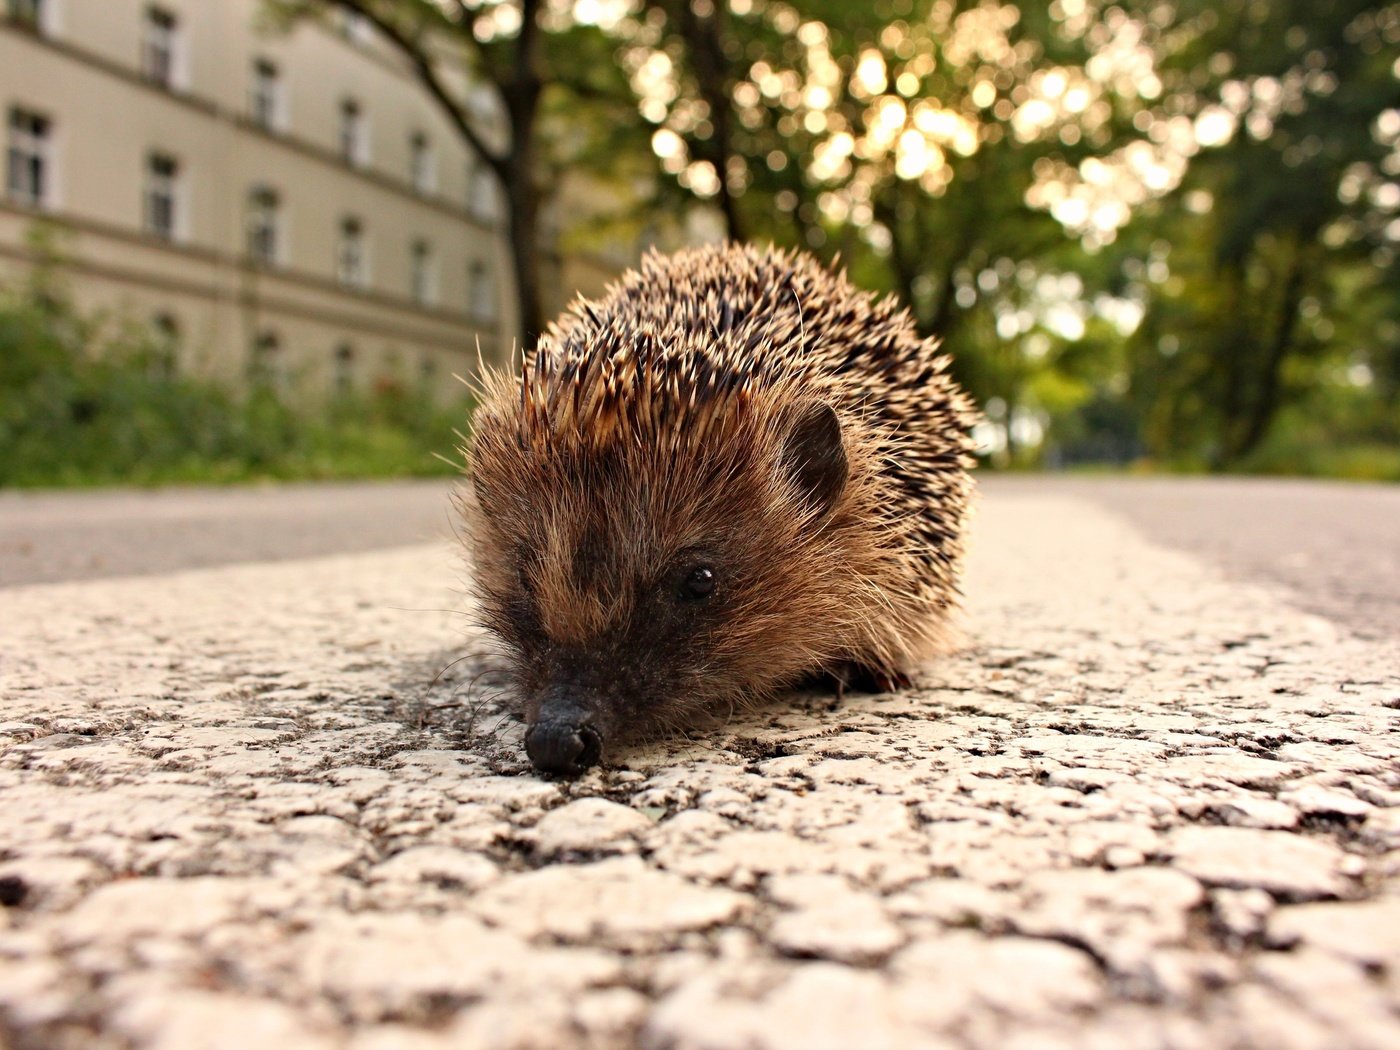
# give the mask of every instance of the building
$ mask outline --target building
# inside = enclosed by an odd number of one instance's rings
[[[516,329],[496,186],[391,50],[363,23],[345,16],[277,31],[264,28],[260,0],[0,0],[0,104],[6,124],[5,188],[0,201],[0,283],[7,283],[36,262],[29,232],[38,220],[56,230],[64,277],[76,303],[151,323],[171,342],[177,367],[237,382],[251,378],[302,391],[336,391],[382,382],[417,382],[451,393],[450,373],[472,371],[479,346],[488,361],[509,354]]]

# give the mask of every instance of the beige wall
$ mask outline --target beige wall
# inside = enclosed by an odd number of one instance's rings
[[[180,20],[181,75],[171,92],[143,80],[139,67],[145,0],[49,0],[53,10],[42,35],[0,22],[0,107],[24,106],[51,118],[54,177],[42,214],[63,229],[70,287],[80,303],[129,312],[138,321],[166,312],[180,320],[183,364],[233,379],[245,374],[252,338],[263,330],[277,333],[287,359],[286,369],[313,390],[325,386],[337,346],[352,345],[358,382],[371,382],[395,361],[409,378],[430,370],[451,393],[450,373],[473,370],[478,340],[488,358],[506,355],[513,333],[506,247],[497,223],[481,220],[470,206],[470,156],[416,85],[373,40],[358,43],[326,26],[302,25],[283,35],[255,32],[258,0],[161,0]],[[173,244],[142,231],[142,199],[147,155],[155,149],[180,162],[179,222]],[[281,197],[283,251],[275,268],[252,266],[244,255],[246,200],[254,183],[270,184]],[[259,56],[277,64],[284,94],[285,127],[271,134],[249,123],[251,71]],[[370,278],[363,290],[343,288],[336,282],[336,246],[341,218],[356,216],[364,226]],[[30,262],[24,236],[36,213],[11,201],[0,201],[0,276],[16,274]],[[339,104],[347,96],[359,100],[371,137],[368,164],[353,168],[338,157]],[[426,305],[411,300],[410,246],[421,238],[433,247],[437,295]],[[429,137],[436,168],[435,190],[421,195],[410,185],[410,138],[417,131]],[[496,319],[473,315],[468,273],[476,261],[494,275]]]

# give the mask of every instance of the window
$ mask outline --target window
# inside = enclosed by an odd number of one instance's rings
[[[248,239],[247,253],[254,261],[266,264],[274,264],[279,261],[282,248],[279,235],[280,203],[277,193],[267,186],[255,186],[249,194],[247,231]]]
[[[436,171],[435,160],[428,137],[419,131],[410,137],[410,177],[414,190],[422,195],[432,193],[436,188]]]
[[[51,151],[51,123],[48,118],[16,106],[10,110],[8,126],[7,169],[6,192],[12,200],[25,205],[40,207],[50,204],[52,172]]]
[[[412,298],[417,302],[426,304],[434,299],[436,293],[431,246],[425,240],[419,240],[412,243],[410,255],[410,285]]]
[[[341,36],[355,44],[363,44],[369,39],[370,24],[363,14],[353,11],[341,11],[339,21]]]
[[[283,375],[283,367],[280,341],[275,332],[264,331],[254,339],[250,354],[248,372],[251,383],[256,386],[268,388],[280,385]]]
[[[259,59],[254,62],[250,92],[250,117],[256,125],[266,130],[278,130],[282,125],[282,111],[281,88],[278,67],[267,59]]]
[[[7,0],[6,7],[6,13],[11,20],[36,31],[42,31],[46,28],[45,19],[47,12],[43,0]]]
[[[494,323],[497,319],[497,306],[495,284],[490,268],[482,260],[474,260],[468,263],[469,283],[468,281],[469,311],[473,317],[484,323]]]
[[[348,216],[341,220],[339,241],[337,247],[336,268],[337,276],[341,283],[354,287],[363,287],[367,281],[367,272],[363,228],[359,219]]]
[[[174,14],[157,6],[147,7],[142,48],[142,71],[148,79],[166,88],[175,87],[178,69],[178,22]]]
[[[155,316],[152,323],[152,352],[150,360],[149,371],[152,378],[167,381],[174,378],[177,365],[177,353],[180,340],[180,330],[177,320],[169,313],[162,313]]]
[[[342,344],[335,349],[333,360],[332,385],[334,394],[339,397],[347,396],[353,390],[353,371],[355,354],[352,346],[348,344]]]
[[[145,227],[148,232],[165,239],[172,239],[176,236],[177,217],[178,164],[174,159],[164,154],[152,153],[147,158],[146,180],[144,210],[145,214]]]
[[[366,121],[358,102],[353,99],[346,99],[341,102],[340,111],[340,151],[342,159],[347,163],[358,166],[368,162],[368,139]]]
[[[494,173],[480,158],[469,163],[467,208],[472,216],[481,222],[494,222],[497,218],[497,197]]]

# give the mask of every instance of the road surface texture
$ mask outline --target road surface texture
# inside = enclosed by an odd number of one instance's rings
[[[467,624],[461,571],[443,543],[111,579],[9,587],[0,600],[0,946],[0,1046],[208,1050],[640,1047],[659,1050],[891,1050],[895,1048],[1374,1048],[1400,1047],[1400,650],[1297,608],[1286,590],[1230,580],[1214,565],[1156,545],[1089,498],[994,485],[980,509],[970,567],[966,646],[929,667],[915,689],[894,695],[797,698],[618,756],[618,764],[570,784],[540,780],[521,761],[521,726],[500,714],[483,642]]]
[[[176,569],[251,561],[278,560],[406,545],[451,536],[445,481],[289,485],[240,488],[36,493],[0,493],[0,585],[166,572]],[[1264,479],[983,476],[981,483],[988,494],[1056,495],[1091,500],[1127,517],[1152,540],[1195,553],[1222,567],[1232,578],[1285,585],[1301,607],[1344,623],[1363,638],[1400,640],[1400,486]]]
[[[257,561],[277,561],[406,545],[451,536],[447,481],[437,480],[273,485],[222,488],[176,487],[162,489],[37,492],[21,491],[0,492],[0,586],[167,572],[179,569]]]
[[[1300,606],[1343,623],[1365,638],[1400,640],[1400,486],[1292,479],[1238,478],[1095,478],[1040,476],[993,477],[987,487],[994,493],[1045,493],[1089,499],[1125,516],[1151,539],[1198,554],[1223,567],[1235,578],[1266,581],[1288,587]]]

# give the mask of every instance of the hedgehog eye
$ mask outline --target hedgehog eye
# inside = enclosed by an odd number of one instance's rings
[[[686,572],[680,584],[678,596],[681,601],[701,601],[709,598],[715,589],[716,583],[716,575],[712,569],[706,566],[700,565],[691,568]]]

